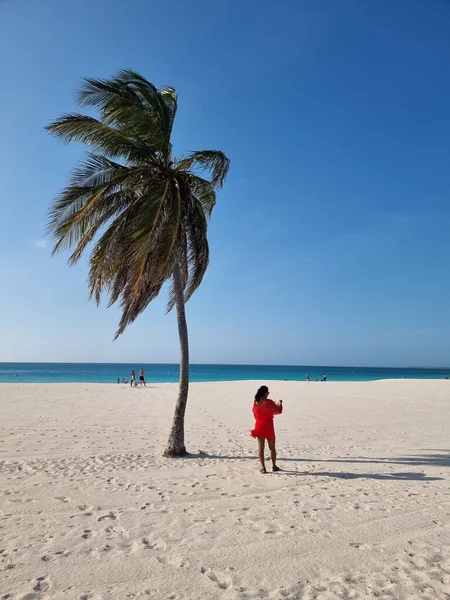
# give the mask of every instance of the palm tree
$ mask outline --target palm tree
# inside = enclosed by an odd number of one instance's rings
[[[48,216],[48,231],[55,242],[53,253],[70,248],[69,265],[74,265],[91,242],[93,247],[89,260],[89,294],[99,304],[103,292],[109,296],[109,305],[120,302],[122,314],[114,340],[140,315],[151,301],[157,297],[164,283],[170,279],[168,312],[176,305],[181,354],[179,391],[171,429],[165,452],[165,456],[182,456],[186,454],[184,435],[184,419],[189,387],[189,353],[185,303],[201,284],[209,262],[207,223],[216,201],[216,191],[224,184],[230,162],[223,152],[215,150],[197,151],[177,158],[172,155],[171,135],[177,108],[177,93],[171,86],[160,90],[135,71],[123,70],[109,80],[84,79],[78,94],[79,106],[97,108],[98,119],[81,114],[65,114],[45,128],[52,134],[67,142],[82,142],[91,148],[82,164],[73,171],[70,181],[51,205]]]

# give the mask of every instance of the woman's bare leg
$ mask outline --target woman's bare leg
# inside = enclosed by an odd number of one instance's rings
[[[275,471],[276,467],[276,460],[277,456],[276,451],[275,439],[271,439],[273,440],[268,440],[268,443],[271,454],[272,467]]]
[[[258,452],[260,463],[261,463],[262,471],[266,472],[265,461],[264,453],[265,449],[265,439],[263,438],[258,437]]]

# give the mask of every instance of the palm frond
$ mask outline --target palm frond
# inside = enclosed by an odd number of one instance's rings
[[[172,270],[174,248],[178,237],[180,204],[178,197],[168,185],[160,185],[139,198],[120,218],[115,220],[96,244],[90,260],[90,295],[99,303],[102,292],[106,292],[110,295],[109,305],[119,300],[122,307],[122,315],[116,337],[122,333],[126,326],[132,322],[159,293],[165,281],[171,276]]]
[[[207,238],[207,220],[201,204],[192,194],[189,209],[186,215],[185,221],[187,232],[187,247],[188,251],[187,258],[189,277],[185,289],[185,301],[188,301],[201,284],[209,263],[209,246]]]
[[[136,105],[141,106],[141,103],[134,92],[126,86],[118,75],[107,80],[88,78],[84,78],[77,94],[77,98],[79,106],[89,106],[97,108],[103,114],[112,109],[123,106]]]
[[[214,188],[222,188],[230,167],[230,161],[222,151],[218,150],[202,150],[204,151],[191,152],[188,157],[180,161],[178,165],[177,165],[180,170],[189,170],[198,168],[202,171],[207,171],[211,173],[211,183]]]
[[[130,246],[130,253],[132,253],[136,268],[133,290],[138,291],[148,265],[150,255],[156,263],[152,255],[157,247],[156,242],[160,243],[160,237],[168,219],[167,212],[167,208],[168,198],[170,204],[170,181],[166,181],[158,187],[150,192],[141,199],[142,209],[137,211],[130,225],[132,233],[132,243]]]
[[[183,187],[189,189],[192,194],[199,200],[206,215],[209,218],[216,203],[216,193],[214,187],[211,182],[196,175],[188,171],[178,171],[176,177],[177,179]]]
[[[140,184],[142,185],[143,173],[149,171],[138,167],[128,168],[113,162],[103,157],[89,156],[87,161],[74,170],[71,185],[64,189],[52,205],[48,213],[47,232],[55,241],[54,253],[77,244],[77,249],[68,262],[73,264],[80,256],[80,240],[86,240],[87,231],[93,233],[89,240],[105,222],[133,202]],[[86,244],[82,244],[83,250]]]
[[[75,224],[72,228],[71,235],[74,240],[77,240],[70,244],[71,248],[76,243],[75,249],[73,251],[68,260],[69,265],[74,265],[81,257],[85,249],[99,231],[108,224],[109,221],[120,221],[126,214],[127,209],[131,206],[134,200],[134,195],[125,189],[120,191],[107,197],[108,206],[94,216],[90,214],[90,218]]]
[[[97,242],[94,247],[90,257],[89,281],[89,292],[90,298],[94,298],[97,304],[99,304],[103,292],[110,292],[115,279],[121,277],[127,266],[126,260],[128,235],[127,218],[117,219],[112,222]],[[111,300],[110,305],[114,302]]]
[[[122,315],[115,338],[119,336],[129,324],[133,322],[159,293],[165,281],[171,277],[175,258],[175,248],[178,237],[180,222],[180,199],[178,194],[172,189],[166,198],[163,218],[156,237],[152,239],[153,243],[149,251],[142,253],[142,244],[136,244],[135,239],[131,241],[128,253],[128,270],[126,283],[123,287],[123,278],[115,280],[111,293],[111,301],[120,296],[122,309]],[[136,280],[140,282],[136,286]]]
[[[103,155],[86,152],[86,159],[79,164],[73,171],[70,180],[70,186],[96,186],[110,183],[113,178],[119,174],[123,174],[130,171],[131,168],[111,160]]]
[[[207,239],[207,215],[202,204],[195,195],[190,187],[182,182],[179,187],[182,207],[181,224],[181,236],[178,245],[178,251],[177,255],[181,270],[185,301],[188,301],[201,284],[209,263],[209,247]],[[173,308],[175,301],[174,289],[171,285],[167,308],[168,313]]]
[[[138,135],[149,142],[153,147],[167,156],[170,149],[170,138],[176,111],[176,92],[172,88],[158,89],[138,73],[128,70],[121,70],[117,76],[109,80],[85,79],[78,95],[80,104],[84,106],[94,106],[99,109],[103,121]]]
[[[110,157],[123,157],[131,161],[135,160],[140,161],[152,155],[154,149],[140,140],[132,139],[119,130],[92,117],[74,113],[64,115],[46,127],[46,130],[67,143],[74,142],[80,142],[92,147],[97,151],[103,152]]]
[[[160,91],[161,97],[167,108],[168,114],[168,120],[169,132],[171,135],[177,111],[178,95],[175,89],[169,86],[165,88]]]

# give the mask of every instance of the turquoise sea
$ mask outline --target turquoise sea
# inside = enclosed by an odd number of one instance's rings
[[[308,374],[312,381],[320,380],[325,372],[329,381],[364,381],[399,378],[442,379],[450,375],[450,369],[432,368],[389,368],[310,366],[280,366],[191,364],[191,381],[197,382],[244,380],[256,380],[260,382],[271,380],[295,380],[304,381]],[[141,366],[145,369],[147,381],[157,383],[178,381],[179,369],[178,364],[152,364],[138,363],[134,364],[102,363],[0,363],[0,383],[44,383],[67,382],[106,383],[117,383],[117,378],[129,380],[131,369],[135,369],[137,373]]]

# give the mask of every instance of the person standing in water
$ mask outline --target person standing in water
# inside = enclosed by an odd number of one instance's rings
[[[273,473],[281,469],[276,465],[276,448],[275,443],[276,439],[273,420],[274,415],[281,414],[283,410],[283,406],[281,400],[276,403],[269,398],[269,391],[267,386],[261,386],[256,393],[253,406],[253,413],[256,421],[255,427],[251,432],[251,436],[258,439],[258,453],[261,466],[260,472],[264,474],[267,473],[265,463],[265,459],[264,455],[265,449],[265,441],[267,440],[271,454],[272,468]]]
[[[136,378],[135,370],[134,369],[131,371],[130,382],[130,386],[133,387],[134,387],[134,385]]]
[[[145,388],[146,386],[145,377],[145,373],[143,368],[141,368],[140,371],[140,386],[144,385]]]

